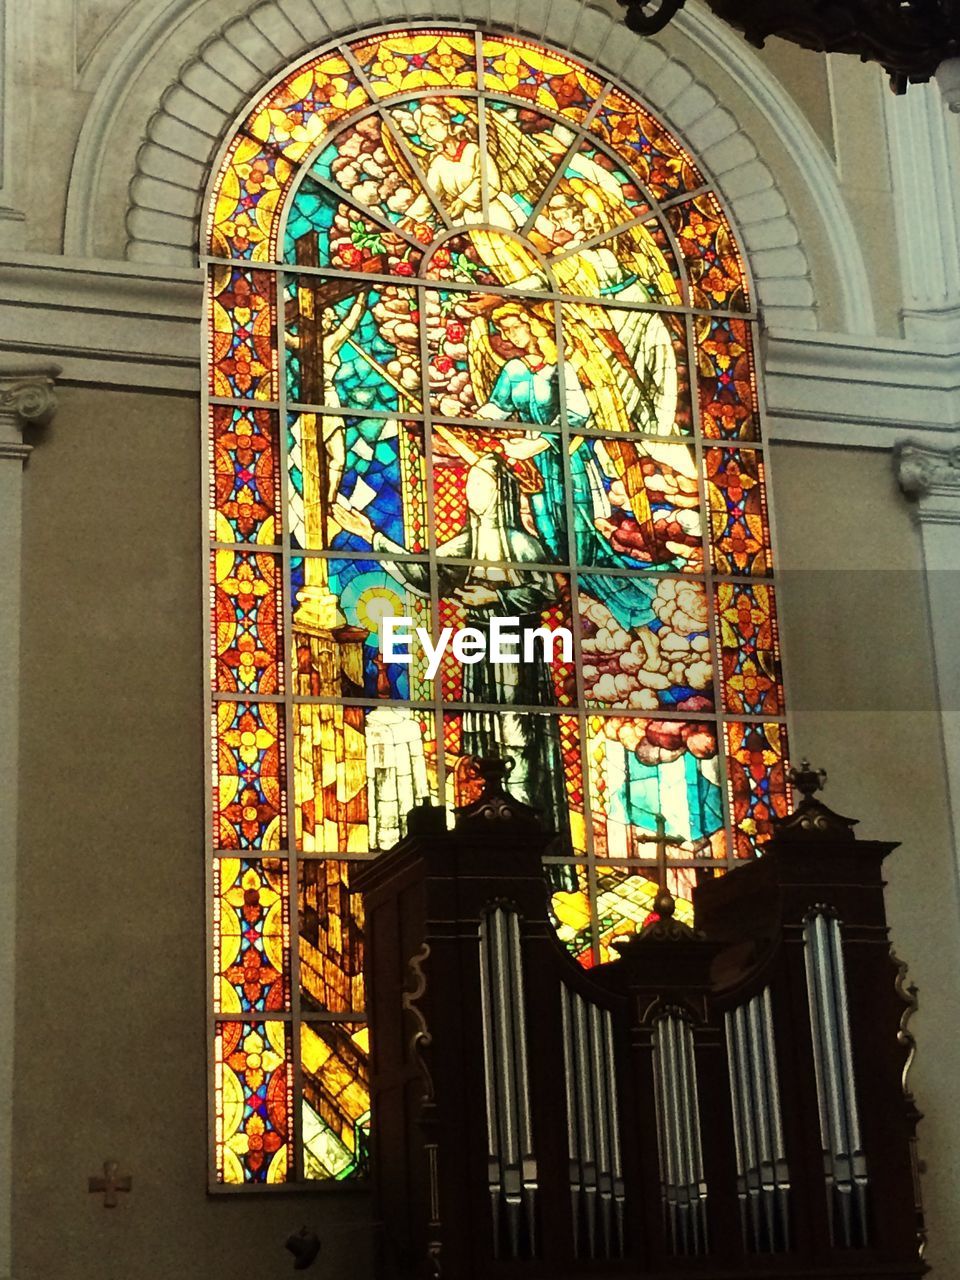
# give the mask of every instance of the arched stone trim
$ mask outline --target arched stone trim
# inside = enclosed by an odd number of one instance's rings
[[[871,334],[876,331],[871,289],[859,237],[837,181],[837,170],[825,147],[777,81],[738,33],[723,23],[703,21],[700,13],[695,17],[686,9],[677,17],[680,28],[696,44],[734,75],[759,112],[769,120],[797,163],[820,211],[824,236],[837,269],[836,280],[842,296],[842,312],[847,333]],[[766,271],[777,273],[782,270],[782,259],[775,251],[791,247],[788,242],[777,239],[777,230],[768,222],[747,223],[740,219],[737,223],[759,288]],[[694,149],[698,144],[693,132],[689,138]]]
[[[131,261],[184,267],[197,263],[200,216],[211,168],[232,125],[267,82],[316,47],[365,27],[420,19],[485,23],[544,39],[602,67],[645,100],[689,148],[725,200],[744,245],[759,304],[769,328],[817,329],[817,306],[808,259],[787,203],[741,122],[681,61],[669,55],[659,43],[630,36],[616,17],[582,0],[547,0],[536,24],[522,24],[516,0],[440,0],[429,7],[415,0],[261,0],[205,42],[164,93],[146,129],[129,192],[126,255]],[[873,328],[862,255],[825,151],[787,96],[744,44],[706,32],[708,20],[700,15],[686,24],[687,34],[731,73],[752,97],[790,151],[821,214],[850,332]],[[94,101],[78,145],[69,193],[65,251],[80,256],[91,255],[100,165],[111,125],[131,81],[162,37],[160,20],[146,10],[143,23],[129,35]],[[179,22],[198,8],[198,0],[177,0],[172,8]]]

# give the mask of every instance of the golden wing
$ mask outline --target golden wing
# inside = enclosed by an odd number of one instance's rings
[[[594,426],[607,432],[629,432],[633,427],[621,384],[626,379],[636,376],[625,350],[610,326],[609,318],[601,307],[589,304],[572,303],[565,309],[565,359],[573,367],[590,407]]]
[[[657,299],[677,304],[681,302],[676,281],[664,254],[648,227],[641,224],[630,226],[638,211],[625,203],[618,188],[611,185],[615,180],[592,161],[579,157],[572,162],[581,168],[576,176],[566,175],[557,186],[557,193],[572,198],[591,211],[606,239],[601,242],[616,258],[624,275],[633,277],[642,284],[652,286]],[[564,255],[556,265],[558,273],[563,271],[571,277],[570,292],[587,294],[586,280],[578,287],[576,273],[581,262],[587,275],[590,249],[578,254],[578,246],[574,244],[559,252]]]
[[[564,153],[564,148],[545,135],[538,135],[535,141],[501,113],[488,108],[486,112],[486,132],[487,150],[500,174],[501,188],[508,195],[521,194],[531,199],[531,192],[541,190],[550,177],[543,169],[552,159],[556,162]]]
[[[400,145],[392,130],[384,123],[381,129],[381,139],[390,162],[402,176],[405,184],[415,193],[423,190],[423,184],[411,165],[408,156]],[[427,149],[417,145],[409,137],[404,137],[404,143],[409,153],[419,161],[431,154]]]
[[[635,276],[642,284],[653,287],[655,300],[679,305],[681,301],[678,284],[661,249],[647,227],[638,225],[621,232],[609,245],[627,275]]]
[[[617,314],[617,328],[613,327],[610,313],[604,308],[587,302],[567,303],[565,310],[567,328],[574,340],[591,352],[590,367],[610,375],[620,394],[614,410],[615,420],[627,423],[619,430],[650,430],[667,435],[673,430],[676,407],[676,362],[668,333],[659,317],[643,311],[625,311]],[[663,334],[663,349],[655,351],[647,339],[651,332]]]
[[[565,330],[568,339],[565,350],[566,359],[574,369],[591,410],[594,426],[606,432],[622,433],[633,429],[616,370],[625,368],[635,376],[626,354],[600,308],[573,303],[567,310]],[[652,515],[642,468],[643,454],[634,442],[620,439],[606,439],[604,447],[625,487],[632,511],[643,534],[648,547],[653,548],[655,542]]]
[[[468,328],[466,339],[469,372],[472,386],[478,407],[488,403],[491,392],[505,363],[496,353],[490,340],[487,318],[483,315],[474,317]]]

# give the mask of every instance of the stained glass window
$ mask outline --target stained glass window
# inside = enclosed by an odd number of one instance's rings
[[[614,957],[614,940],[641,927],[653,908],[658,816],[667,826],[670,883],[688,917],[692,887],[758,852],[786,803],[784,719],[754,347],[756,319],[748,278],[722,205],[692,158],[640,100],[565,54],[500,34],[420,28],[375,33],[308,58],[265,93],[226,145],[211,199],[207,232],[212,808],[214,1183],[244,1185],[355,1179],[366,1173],[369,1116],[361,906],[350,885],[354,866],[397,844],[409,809],[425,798],[454,807],[472,798],[469,755],[511,756],[513,793],[542,807],[561,835],[548,862],[557,932],[585,967]],[[381,621],[396,614],[432,631],[517,616],[523,625],[571,628],[576,652],[513,668],[444,660],[432,678],[424,661],[388,663],[379,649]]]

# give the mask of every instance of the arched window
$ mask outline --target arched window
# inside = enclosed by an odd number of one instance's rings
[[[454,806],[471,798],[470,754],[510,755],[514,794],[545,809],[562,836],[549,869],[558,933],[586,966],[614,957],[612,940],[643,925],[655,894],[658,819],[669,843],[670,882],[686,914],[694,883],[754,854],[785,804],[783,715],[754,357],[755,313],[738,247],[716,195],[689,155],[636,97],[566,55],[514,38],[468,30],[412,29],[368,34],[308,59],[265,92],[228,141],[213,188],[207,232],[213,774],[211,791],[215,1184],[354,1178],[364,1172],[368,1115],[360,908],[350,889],[350,865],[397,843],[409,808],[427,798]],[[411,665],[383,660],[378,631],[387,614],[425,628],[488,627],[494,615],[573,631],[575,655],[512,667],[443,659],[432,680],[416,647]]]

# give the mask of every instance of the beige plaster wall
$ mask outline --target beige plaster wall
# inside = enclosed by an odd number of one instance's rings
[[[953,1084],[960,1075],[960,916],[921,562],[920,539],[908,504],[897,490],[889,453],[877,451],[781,445],[772,447],[772,493],[778,537],[779,597],[787,672],[793,759],[805,756],[829,772],[825,802],[859,821],[862,837],[903,842],[887,861],[887,905],[893,943],[920,989],[920,1010],[911,1024],[920,1044],[909,1082],[925,1117],[920,1127],[920,1153],[928,1165],[924,1191],[934,1275],[949,1280],[960,1255],[960,1223],[955,1215],[960,1161],[960,1123]]]
[[[66,388],[55,420],[32,454],[25,478],[21,843],[19,859],[15,1098],[16,1280],[265,1280],[291,1273],[284,1238],[304,1224],[320,1229],[328,1273],[364,1277],[371,1244],[366,1198],[349,1192],[207,1197],[203,755],[199,412],[193,399]],[[87,1179],[110,1157],[133,1177],[133,1192],[112,1212],[87,1191]]]
[[[799,47],[781,38],[770,38],[758,55],[763,63],[787,90],[807,117],[826,148],[833,153],[835,145],[833,116],[831,106],[827,57]]]

